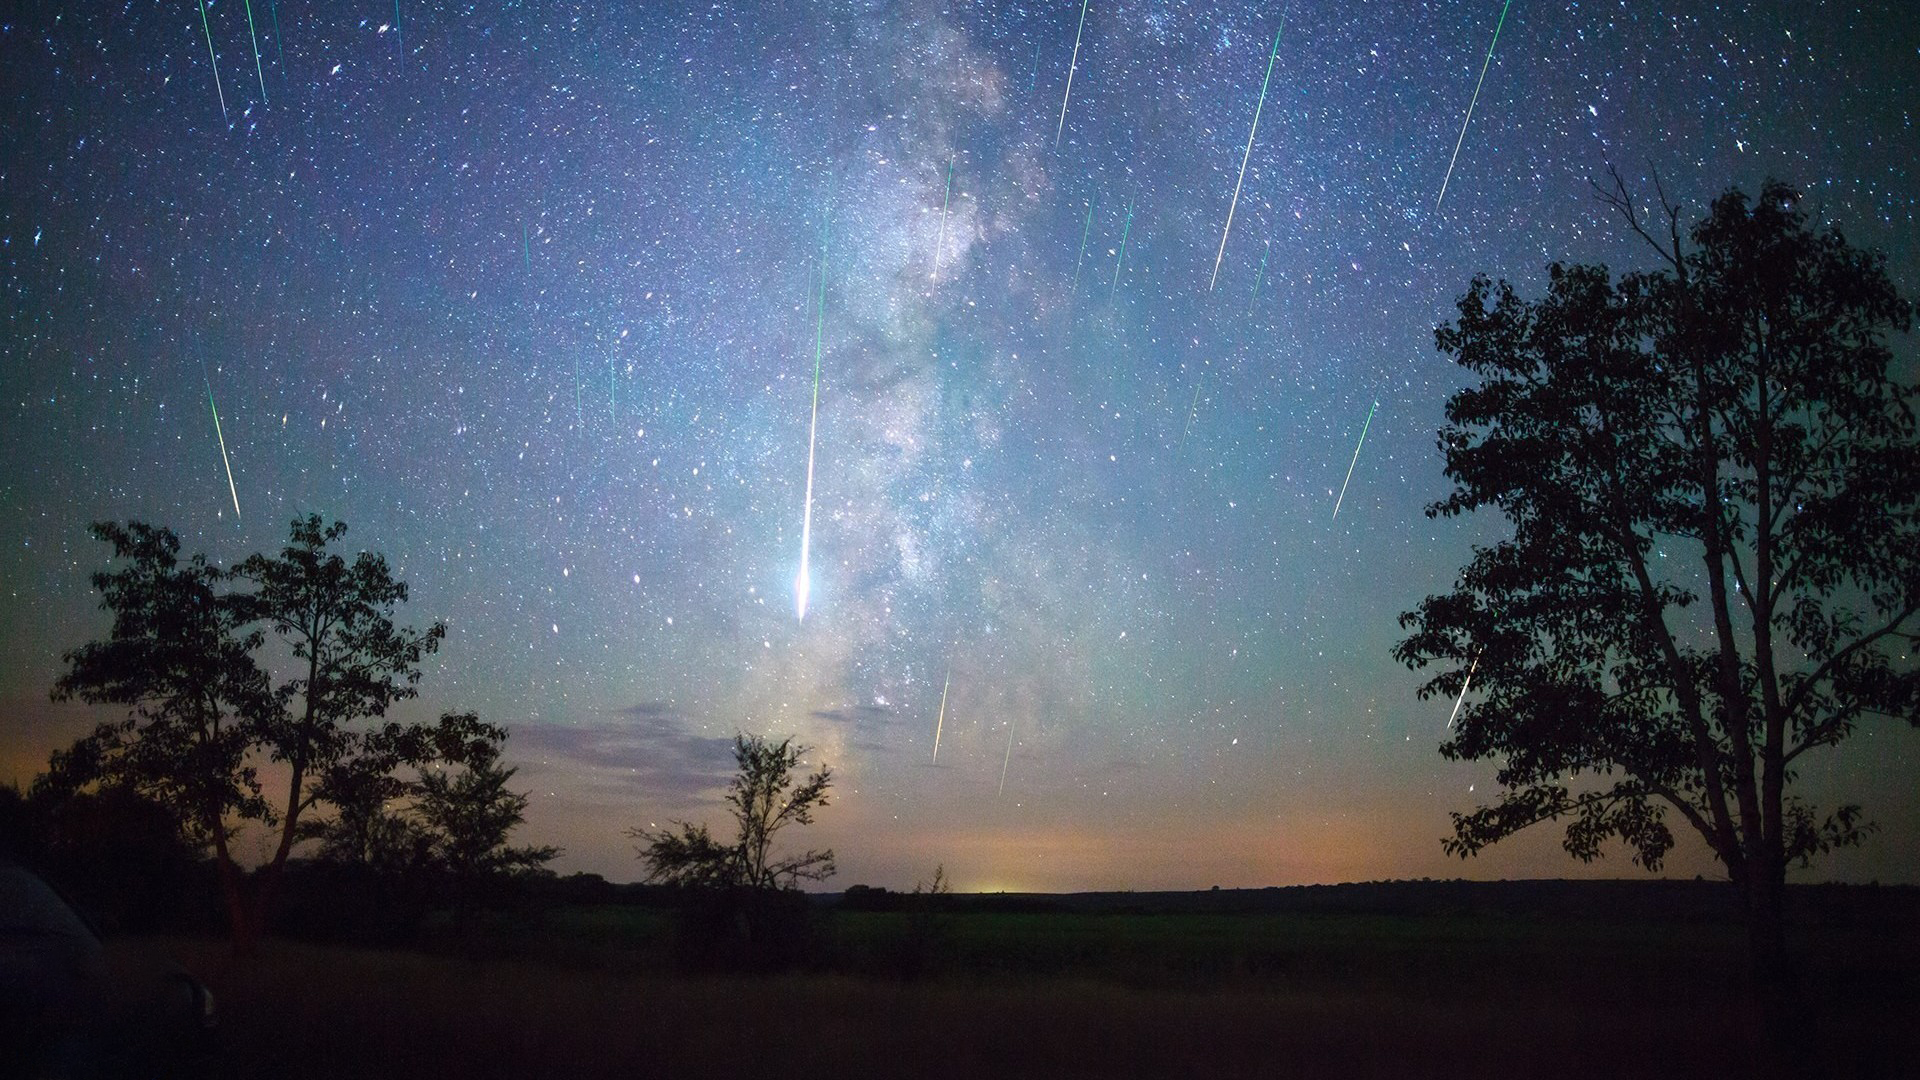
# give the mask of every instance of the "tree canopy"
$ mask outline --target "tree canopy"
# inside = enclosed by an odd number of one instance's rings
[[[1812,225],[1797,193],[1770,180],[1755,199],[1730,189],[1683,238],[1679,208],[1666,200],[1648,217],[1617,176],[1601,198],[1660,258],[1654,269],[1614,276],[1603,266],[1554,264],[1543,298],[1524,301],[1509,284],[1476,276],[1436,345],[1478,379],[1449,399],[1439,443],[1453,491],[1427,510],[1430,517],[1496,510],[1512,525],[1511,538],[1476,549],[1451,592],[1429,597],[1400,619],[1410,634],[1394,651],[1409,666],[1443,665],[1420,696],[1473,694],[1441,752],[1450,758],[1498,760],[1499,801],[1455,817],[1448,849],[1466,856],[1539,821],[1566,818],[1565,850],[1587,861],[1618,837],[1647,868],[1658,868],[1675,843],[1669,812],[1697,832],[1745,893],[1763,963],[1778,961],[1778,919],[1786,866],[1859,841],[1870,827],[1857,804],[1818,808],[1791,790],[1802,756],[1839,743],[1870,717],[1920,724],[1920,668],[1911,655],[1920,627],[1920,451],[1911,368],[1902,377],[1888,338],[1911,327],[1911,306],[1890,281],[1881,256],[1852,247],[1836,227]]]
[[[198,554],[182,562],[175,533],[137,522],[95,524],[93,533],[111,545],[118,567],[96,573],[92,580],[113,620],[108,637],[68,652],[53,697],[130,706],[128,716],[101,724],[67,750],[57,752],[36,786],[47,793],[121,784],[178,812],[194,840],[213,848],[237,944],[244,948],[261,931],[278,877],[297,842],[318,836],[335,850],[356,846],[363,854],[392,839],[385,803],[416,790],[440,812],[440,841],[464,863],[501,855],[503,836],[525,804],[502,787],[512,772],[497,765],[503,731],[469,714],[444,715],[438,724],[358,725],[417,693],[421,661],[436,650],[446,631],[438,622],[423,631],[397,627],[393,615],[408,593],[380,555],[361,551],[350,561],[329,550],[347,529],[311,516],[293,521],[289,543],[278,556],[254,555],[232,570],[215,567]],[[249,821],[278,831],[268,862],[250,875],[242,872],[228,847],[234,831]],[[262,658],[270,639],[282,643],[295,674],[275,685]],[[263,791],[262,770],[271,763],[286,776],[284,789],[272,796]],[[429,768],[466,765],[467,773],[428,782]]]
[[[814,808],[827,806],[832,770],[824,766],[801,780],[797,772],[810,749],[786,739],[774,744],[762,736],[737,735],[733,749],[737,770],[724,797],[736,824],[736,838],[729,844],[715,840],[706,826],[675,822],[674,827],[659,832],[631,829],[628,835],[643,842],[638,852],[649,868],[647,881],[707,888],[794,889],[801,880],[823,880],[835,872],[832,851],[813,851],[782,857],[772,851],[776,835],[789,824],[810,825]]]

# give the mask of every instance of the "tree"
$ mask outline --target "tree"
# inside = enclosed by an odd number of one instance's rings
[[[1589,861],[1615,836],[1652,870],[1674,846],[1669,811],[1699,834],[1742,892],[1756,971],[1765,987],[1788,977],[1781,918],[1786,867],[1859,842],[1871,827],[1855,804],[1820,811],[1790,790],[1804,755],[1842,742],[1869,716],[1920,723],[1920,672],[1911,660],[1920,609],[1920,446],[1913,407],[1920,388],[1895,376],[1887,335],[1911,328],[1911,306],[1888,279],[1882,256],[1852,248],[1837,229],[1811,227],[1794,191],[1769,180],[1756,201],[1730,189],[1682,241],[1679,209],[1660,192],[1661,215],[1646,218],[1617,174],[1601,199],[1661,257],[1657,269],[1612,278],[1605,266],[1551,266],[1546,296],[1533,302],[1477,276],[1436,344],[1480,380],[1449,399],[1439,443],[1454,490],[1427,513],[1447,517],[1495,507],[1512,523],[1512,538],[1476,550],[1451,593],[1429,597],[1399,620],[1411,633],[1394,651],[1410,667],[1446,663],[1419,695],[1476,693],[1441,750],[1449,759],[1498,759],[1499,801],[1455,817],[1448,849],[1465,857],[1534,823],[1568,817],[1564,849]]]
[[[269,814],[250,756],[254,726],[273,706],[268,681],[251,654],[261,641],[244,603],[222,588],[233,576],[197,555],[181,564],[178,538],[169,530],[131,521],[125,525],[103,522],[91,528],[127,564],[119,570],[94,573],[91,581],[114,618],[109,637],[64,654],[67,671],[54,684],[53,699],[130,705],[127,717],[101,724],[66,751],[56,751],[35,788],[51,798],[95,783],[123,785],[180,812],[193,840],[214,850],[223,896],[236,932],[249,921],[243,877],[229,850],[230,821],[260,820]]]
[[[255,731],[272,759],[289,767],[288,787],[277,816],[280,840],[260,879],[263,908],[300,833],[300,818],[324,798],[323,779],[331,774],[341,789],[341,774],[384,775],[390,756],[347,725],[362,718],[380,718],[394,702],[416,696],[422,660],[437,649],[445,634],[445,623],[436,623],[423,632],[395,627],[394,608],[408,598],[406,584],[394,578],[383,555],[362,551],[350,562],[326,549],[348,530],[343,522],[324,526],[318,514],[292,521],[290,541],[277,558],[256,554],[241,563],[235,574],[256,584],[256,591],[243,597],[246,613],[266,624],[285,644],[304,672],[275,688],[276,709],[262,717]],[[402,757],[398,763],[422,764]]]
[[[554,846],[509,846],[509,834],[523,822],[528,796],[505,788],[517,769],[501,766],[498,753],[506,732],[496,728],[497,738],[468,745],[461,770],[432,769],[421,772],[414,788],[413,812],[418,832],[425,838],[425,856],[431,866],[447,876],[462,893],[481,883],[507,875],[538,870],[560,853]]]
[[[213,847],[237,947],[244,952],[263,930],[275,888],[295,842],[312,835],[313,812],[334,797],[350,813],[387,782],[381,779],[400,766],[422,767],[463,746],[460,730],[438,731],[426,725],[393,725],[362,732],[350,723],[382,716],[393,702],[415,695],[421,660],[439,646],[444,625],[419,632],[395,628],[392,615],[407,593],[378,554],[362,553],[350,564],[325,549],[346,530],[310,517],[293,521],[290,543],[277,558],[254,555],[231,572],[212,566],[199,554],[182,565],[174,533],[135,522],[93,526],[128,566],[92,578],[114,620],[110,636],[65,654],[68,670],[55,684],[53,697],[132,706],[126,719],[104,723],[68,750],[56,752],[42,784],[58,791],[121,783],[182,813],[198,841]],[[251,874],[242,873],[228,847],[233,830],[251,820],[280,830],[271,858]],[[262,624],[287,643],[301,674],[274,688],[255,654],[266,642]],[[282,763],[290,775],[283,799],[266,799],[258,777],[263,759]]]
[[[812,851],[784,858],[775,857],[772,846],[777,833],[789,824],[811,825],[813,809],[828,805],[827,791],[831,784],[831,768],[823,766],[794,788],[796,772],[810,748],[793,745],[791,738],[773,744],[760,736],[738,735],[733,746],[737,769],[725,799],[736,822],[736,841],[724,845],[713,839],[706,826],[675,822],[675,828],[653,833],[638,829],[629,829],[628,836],[644,842],[638,853],[650,868],[646,881],[698,887],[769,891],[796,889],[800,880],[823,880],[835,873],[832,851]]]
[[[527,796],[506,790],[505,784],[517,770],[499,764],[507,729],[480,721],[475,713],[444,713],[436,726],[389,723],[364,735],[354,753],[323,769],[313,789],[317,802],[333,806],[334,816],[313,822],[302,836],[320,841],[319,857],[329,862],[395,875],[429,872],[475,880],[515,870],[535,869],[558,855],[551,847],[510,848],[508,835],[523,822]]]

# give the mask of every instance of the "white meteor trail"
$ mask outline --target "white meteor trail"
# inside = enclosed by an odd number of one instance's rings
[[[217,58],[214,51],[205,4],[205,0],[201,0],[199,7],[203,23],[203,28],[209,49],[210,62],[223,115],[223,121],[228,120],[228,114],[224,99],[224,93],[218,73]]]
[[[1238,200],[1259,121],[1284,27],[1284,16],[1274,40],[1267,70],[1263,82],[1238,177],[1232,198],[1209,288],[1211,292],[1217,283],[1218,274]]]
[[[933,269],[930,275],[930,281],[937,279],[944,247],[944,239],[947,221],[951,190],[951,182],[953,171],[953,162],[950,158],[946,181],[939,235]]]
[[[810,587],[810,535],[815,456],[824,317],[825,286],[827,259],[827,232],[823,224],[823,241],[820,265],[820,292],[817,307],[816,330],[816,361],[814,371],[803,521],[801,561],[795,584],[797,618],[803,622],[807,610]]]
[[[209,379],[207,385],[209,403],[227,477],[229,481],[230,493],[236,513],[236,520],[240,520],[241,512],[237,497],[237,489],[234,480],[229,459]]]
[[[1374,413],[1378,405],[1376,400],[1370,409],[1362,430],[1350,468],[1337,499],[1333,514],[1330,520],[1337,519],[1337,515],[1344,498],[1344,494],[1350,481]]]
[[[950,666],[943,687],[936,726],[936,732],[932,758],[933,763],[937,764],[937,759],[941,736],[951,676]]]
[[[1004,789],[1013,741],[1015,728],[1010,719],[1009,724],[1009,735],[1005,753],[1003,757],[1003,767],[996,799],[1004,795]]]
[[[1469,671],[1463,683],[1462,689],[1447,722],[1446,727],[1450,730],[1462,705],[1473,675],[1477,668],[1477,654],[1470,666]]]
[[[1465,115],[1460,133],[1436,201],[1436,211],[1439,209],[1458,156],[1491,60],[1498,37],[1512,0],[1505,0],[1498,22],[1483,64],[1483,68],[1471,97],[1469,107]]]
[[[1069,76],[1067,81],[1061,110],[1056,132],[1056,148],[1057,150],[1064,128],[1064,121],[1071,92],[1072,81],[1077,67],[1077,58],[1089,0],[1084,0],[1077,29],[1073,52],[1070,61]]]

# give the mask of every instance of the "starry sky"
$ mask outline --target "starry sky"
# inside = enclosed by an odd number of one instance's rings
[[[1434,434],[1461,376],[1431,342],[1475,271],[1537,291],[1553,259],[1648,266],[1588,188],[1613,163],[1646,195],[1654,169],[1693,219],[1725,187],[1784,178],[1918,293],[1920,23],[1905,4],[1360,2],[1213,3],[1071,0],[612,4],[241,1],[10,6],[0,40],[0,776],[25,781],[97,715],[46,700],[62,652],[106,631],[86,577],[105,563],[88,521],[138,517],[223,562],[279,547],[295,514],[345,519],[351,544],[384,552],[413,590],[405,617],[451,627],[404,718],[469,708],[512,729],[507,751],[532,799],[523,838],[567,848],[557,868],[639,877],[626,827],[715,819],[735,731],[799,736],[838,780],[806,843],[837,849],[843,885],[909,886],[942,862],[960,889],[1205,888],[1424,876],[1522,877],[1637,874],[1622,852],[1583,868],[1543,829],[1463,864],[1440,851],[1448,815],[1489,797],[1492,767],[1440,759],[1448,710],[1390,657],[1398,613],[1441,590],[1499,519],[1429,521],[1421,509],[1446,491]],[[1920,733],[1887,724],[1807,767],[1808,789],[1862,799],[1883,831],[1802,877],[1920,881]],[[812,444],[808,612],[795,617]],[[1714,872],[1690,841],[1665,872]]]

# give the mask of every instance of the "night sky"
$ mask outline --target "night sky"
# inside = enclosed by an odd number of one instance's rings
[[[1079,3],[467,4],[251,0],[173,3],[9,5],[0,47],[0,777],[24,781],[100,714],[46,701],[62,652],[107,631],[86,578],[106,561],[89,520],[146,519],[224,563],[283,544],[295,514],[340,518],[412,586],[405,621],[451,626],[404,719],[469,708],[512,729],[507,753],[533,797],[522,838],[566,847],[556,868],[638,878],[627,826],[717,819],[735,730],[797,736],[837,771],[832,803],[800,842],[837,848],[841,872],[830,884],[910,885],[943,862],[960,889],[1194,888],[1430,876],[1508,877],[1637,874],[1622,851],[1582,868],[1544,828],[1464,864],[1440,851],[1448,814],[1489,798],[1492,767],[1440,759],[1450,701],[1415,699],[1420,680],[1390,658],[1398,613],[1450,585],[1472,544],[1501,536],[1497,518],[1429,521],[1421,510],[1447,490],[1433,436],[1460,375],[1431,341],[1475,271],[1507,277],[1535,296],[1553,259],[1648,267],[1587,186],[1613,163],[1648,197],[1655,168],[1692,221],[1722,189],[1780,176],[1920,295],[1920,23],[1909,4],[1511,4],[1496,2],[1246,4],[1132,1]],[[1801,878],[1920,880],[1920,734],[1889,721],[1807,764],[1807,786],[1864,801],[1883,831]],[[808,611],[795,617],[813,434]],[[1666,873],[1715,872],[1697,841],[1684,843]]]

